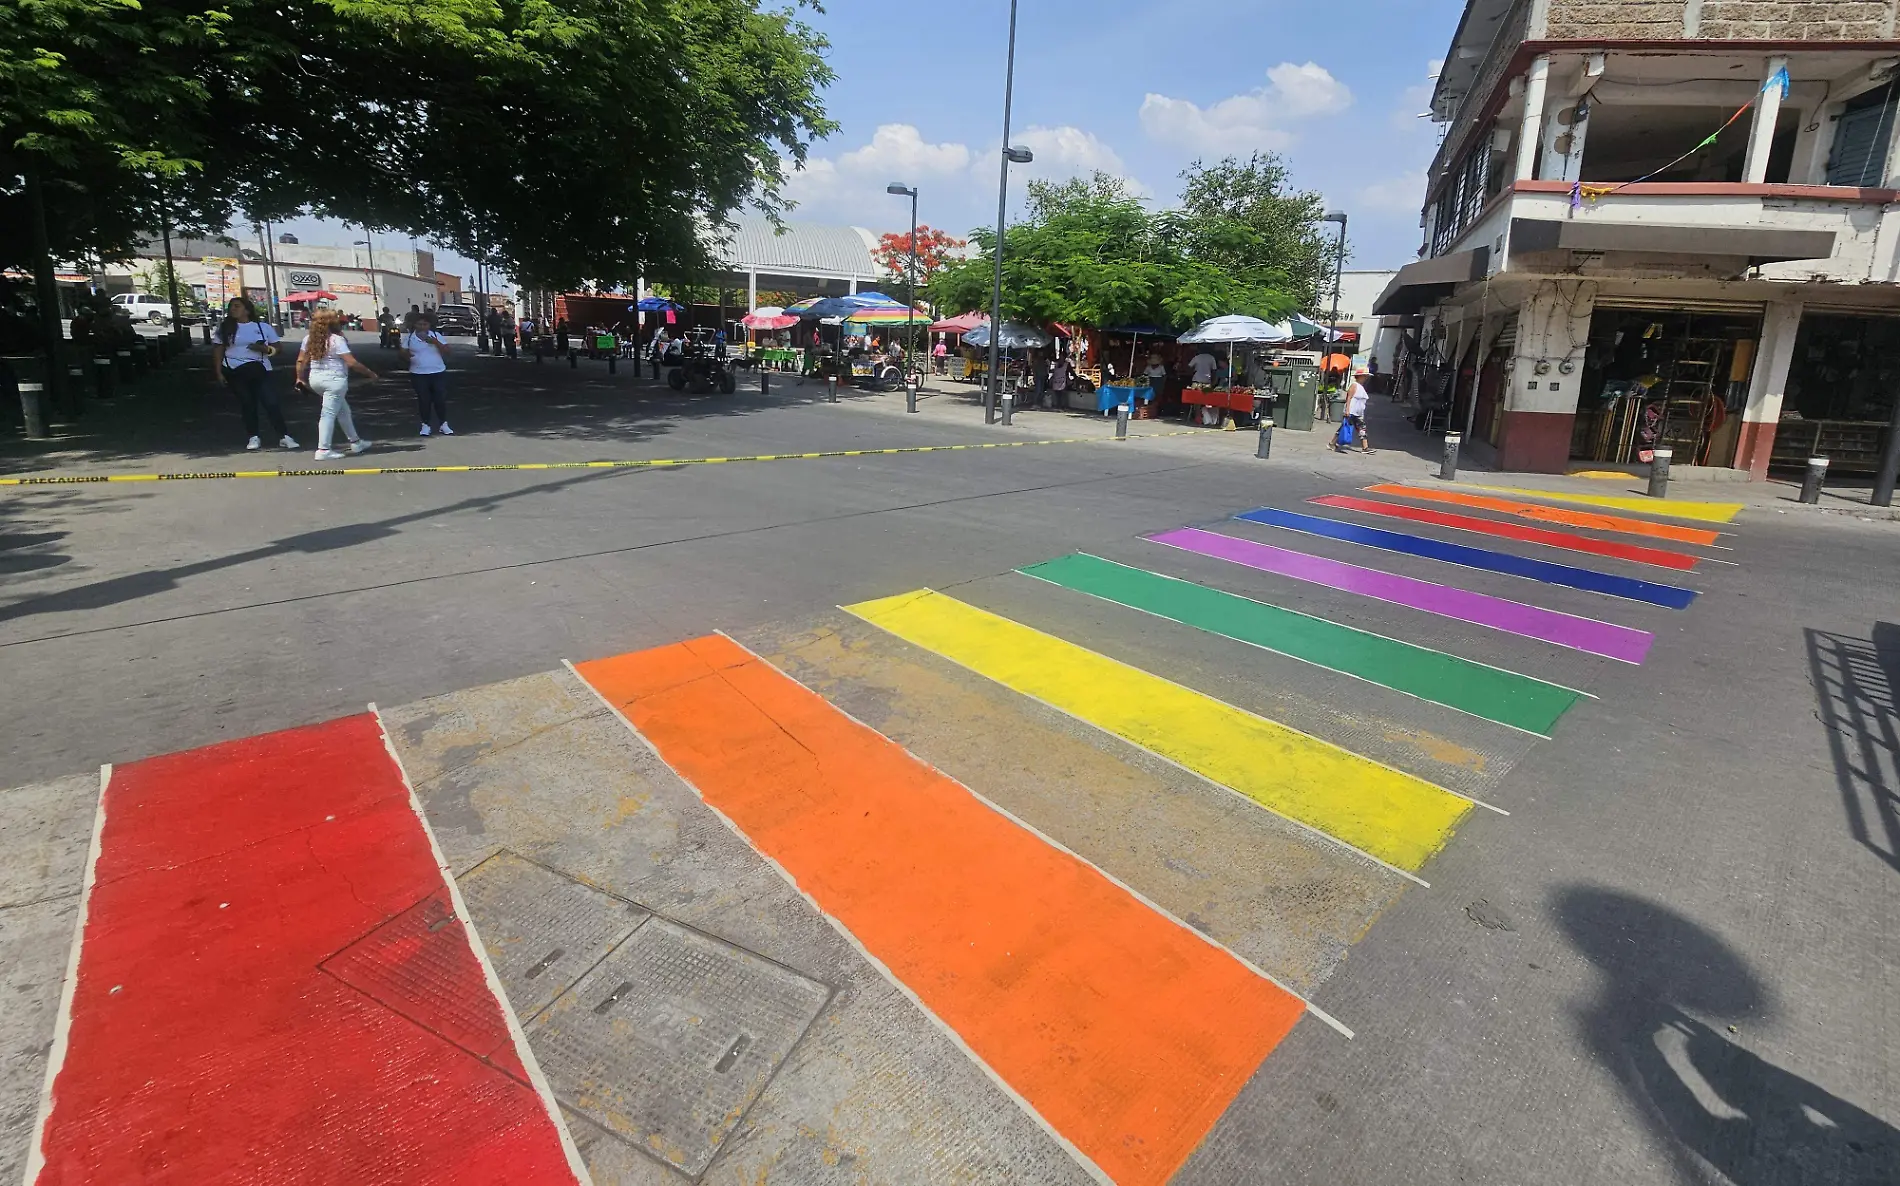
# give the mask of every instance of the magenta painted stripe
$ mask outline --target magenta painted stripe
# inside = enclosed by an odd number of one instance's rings
[[[1648,632],[1252,541],[1194,528],[1182,528],[1146,537],[1155,542],[1319,585],[1634,664],[1643,662],[1655,636]]]

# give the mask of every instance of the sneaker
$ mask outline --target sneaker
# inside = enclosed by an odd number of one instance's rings
[[[258,451],[261,447],[261,439],[257,436],[250,436],[244,448],[248,451]]]
[[[442,435],[454,435],[454,432],[446,421],[439,427],[438,432]]]
[[[349,447],[350,454],[360,454],[368,450],[372,446],[372,442],[366,439],[360,439],[353,442]]]
[[[280,439],[279,446],[288,450],[295,450],[301,447],[297,441],[287,435]]]
[[[425,423],[421,425],[419,435],[423,437],[427,437],[431,435],[432,429],[430,425]]]
[[[314,458],[319,461],[337,460],[345,458],[345,454],[332,450],[319,450],[314,453]]]

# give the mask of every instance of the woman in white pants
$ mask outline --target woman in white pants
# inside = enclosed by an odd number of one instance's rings
[[[331,448],[335,428],[339,425],[350,442],[350,453],[361,453],[371,447],[371,442],[358,436],[347,399],[351,370],[377,382],[379,376],[356,359],[346,339],[336,328],[342,316],[336,311],[324,309],[314,313],[297,360],[297,380],[322,400],[315,460],[336,460],[345,455]]]

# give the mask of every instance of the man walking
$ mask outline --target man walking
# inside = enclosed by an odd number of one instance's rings
[[[1358,443],[1358,451],[1367,454],[1373,453],[1365,425],[1365,417],[1368,401],[1368,394],[1364,386],[1348,373],[1344,401],[1343,425],[1350,427],[1353,437]],[[1342,452],[1347,451],[1345,447],[1337,443],[1336,437],[1335,450]]]

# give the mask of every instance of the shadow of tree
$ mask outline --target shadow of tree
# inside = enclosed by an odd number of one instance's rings
[[[1604,991],[1578,1018],[1585,1037],[1599,1061],[1614,1074],[1642,1115],[1671,1151],[1685,1181],[1757,1186],[1892,1186],[1900,1159],[1900,1132],[1883,1120],[1743,1048],[1708,1022],[1773,1016],[1776,1003],[1736,952],[1712,933],[1659,904],[1599,886],[1571,886],[1555,894],[1553,910],[1571,941],[1603,973]]]
[[[1813,630],[1806,630],[1812,680],[1818,700],[1817,717],[1826,728],[1848,824],[1855,839],[1900,871],[1900,704],[1896,700],[1896,688],[1900,686],[1900,625],[1880,621],[1866,639]]]

